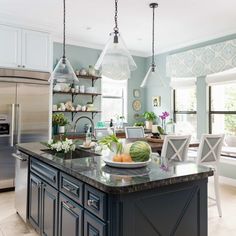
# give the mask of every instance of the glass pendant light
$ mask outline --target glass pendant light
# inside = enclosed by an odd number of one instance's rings
[[[102,75],[115,80],[125,80],[129,78],[130,78],[131,74],[130,72],[135,70],[137,67],[124,42],[119,32],[118,24],[117,20],[118,14],[117,16],[118,10],[118,0],[115,0],[115,18],[114,16],[115,23],[114,32],[110,33],[110,37],[95,66],[96,71],[97,70],[101,69],[102,71]]]
[[[77,81],[77,82],[79,81],[77,77],[74,72],[73,68],[68,60],[65,55],[65,11],[66,13],[65,6],[65,0],[63,0],[63,55],[55,67],[49,79],[49,82],[53,81],[54,82],[58,82],[69,83],[71,84]]]
[[[151,7],[153,11],[152,28],[152,62],[144,78],[144,79],[141,84],[140,87],[144,87],[145,86],[148,79],[151,73],[154,73],[155,71],[156,66],[155,61],[155,8],[159,7],[157,3],[152,3],[149,5],[150,9]]]

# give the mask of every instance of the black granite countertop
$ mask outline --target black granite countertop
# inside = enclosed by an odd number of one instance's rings
[[[203,166],[199,166],[193,163],[182,163],[174,164],[167,170],[161,169],[159,163],[151,162],[147,167],[135,169],[124,169],[114,168],[106,166],[102,159],[102,156],[87,157],[68,160],[64,160],[60,158],[43,151],[46,147],[40,143],[26,143],[24,144],[19,144],[18,149],[29,154],[34,157],[66,173],[77,178],[82,181],[104,192],[115,194],[122,194],[146,190],[169,185],[203,179],[213,175],[213,171],[209,168]]]

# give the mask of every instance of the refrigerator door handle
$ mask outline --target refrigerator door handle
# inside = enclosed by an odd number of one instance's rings
[[[15,104],[11,104],[11,122],[10,137],[10,146],[13,147],[14,145],[14,138],[15,122]]]
[[[16,134],[17,140],[16,142],[17,144],[20,143],[21,133],[21,117],[20,104],[17,104],[15,105],[16,109],[16,122],[17,126],[16,131],[17,129],[17,136]]]
[[[12,153],[12,156],[21,161],[27,161],[27,159],[20,156],[14,153]]]

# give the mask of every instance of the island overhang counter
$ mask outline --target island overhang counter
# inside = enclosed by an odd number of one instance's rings
[[[213,175],[212,169],[192,163],[173,164],[166,170],[162,170],[158,163],[152,162],[145,168],[135,169],[119,169],[106,166],[101,156],[93,156],[68,160],[63,160],[44,151],[46,147],[39,143],[18,144],[18,149],[30,156],[29,166],[28,203],[28,219],[31,225],[42,235],[113,236],[154,236],[158,235],[201,236],[207,236],[207,187],[208,177]]]

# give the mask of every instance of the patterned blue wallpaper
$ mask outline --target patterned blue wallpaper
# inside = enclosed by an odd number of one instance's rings
[[[167,57],[167,77],[197,77],[204,76],[215,73],[227,70],[236,67],[236,39],[232,39],[234,40],[230,40],[215,44],[190,50],[183,52],[171,55]]]

